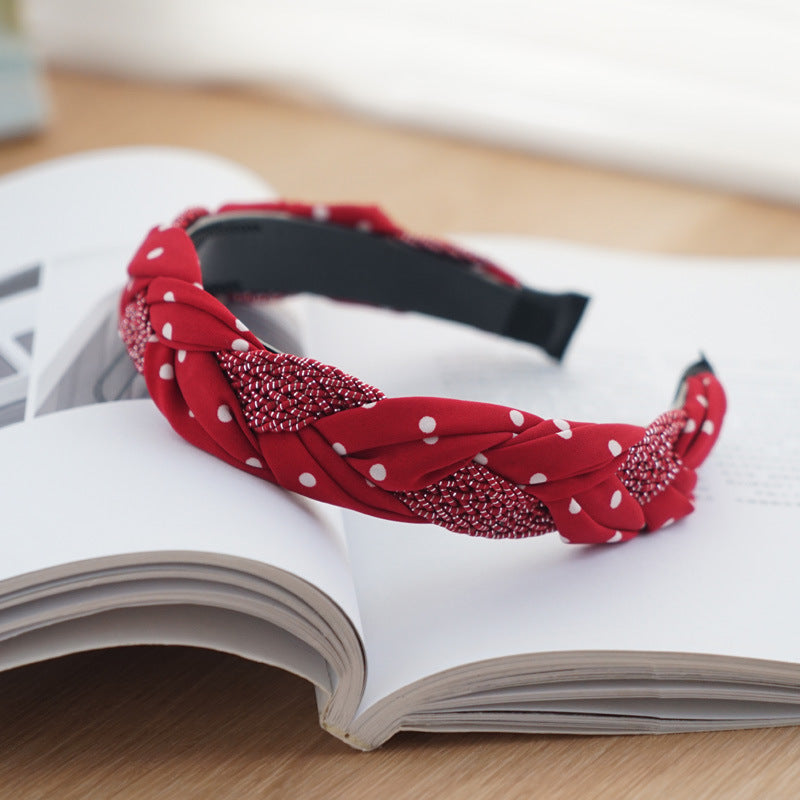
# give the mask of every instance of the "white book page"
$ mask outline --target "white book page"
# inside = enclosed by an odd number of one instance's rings
[[[313,585],[339,605],[359,629],[359,616],[343,533],[337,522],[338,515],[238,470],[182,441],[149,400],[131,400],[82,407],[51,414],[0,430],[0,450],[3,454],[3,529],[6,544],[0,566],[0,581],[66,564],[138,553],[157,554],[208,553],[275,566]]]
[[[729,394],[729,412],[718,448],[700,471],[697,512],[676,525],[617,547],[566,546],[554,535],[519,541],[476,540],[431,526],[402,525],[349,514],[346,523],[368,653],[369,673],[362,709],[403,686],[441,670],[484,659],[541,651],[598,650],[684,651],[800,662],[796,615],[800,592],[796,571],[800,555],[800,426],[793,411],[800,405],[800,359],[795,348],[800,328],[794,307],[800,288],[800,266],[791,263],[722,261],[623,254],[489,236],[469,241],[536,287],[587,290],[594,298],[563,366],[554,365],[532,348],[433,320],[355,307],[336,308],[319,300],[312,318],[317,325],[311,355],[339,366],[391,394],[443,395],[506,403],[544,416],[646,424],[671,405],[678,376],[703,348]],[[371,331],[367,348],[362,331]]]
[[[225,202],[274,198],[274,190],[258,175],[236,164],[214,155],[186,149],[140,146],[91,151],[44,162],[0,177],[0,217],[7,233],[0,244],[0,273],[43,258],[123,246],[136,248],[152,226],[168,222],[187,208],[199,206],[214,207]]]

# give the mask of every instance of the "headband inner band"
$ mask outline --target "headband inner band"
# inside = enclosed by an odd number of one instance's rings
[[[454,321],[542,347],[553,358],[561,360],[589,298],[577,293],[550,293],[504,283],[460,261],[392,238],[278,213],[254,213],[209,215],[187,229],[201,262],[204,286],[212,295],[229,292],[294,294],[304,292],[403,311],[414,311]]]

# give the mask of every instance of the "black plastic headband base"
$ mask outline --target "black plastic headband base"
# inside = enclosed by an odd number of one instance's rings
[[[418,312],[462,323],[539,346],[553,358],[561,360],[589,298],[575,293],[554,294],[510,286],[450,258],[415,247],[389,237],[361,232],[334,225],[279,214],[206,216],[188,230],[200,259],[205,289],[212,293],[239,292],[291,294],[305,292],[399,310]]]

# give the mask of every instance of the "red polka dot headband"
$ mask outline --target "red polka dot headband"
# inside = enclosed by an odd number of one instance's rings
[[[577,294],[549,295],[525,287],[493,263],[445,243],[409,236],[375,208],[281,203],[224,207],[214,215],[199,209],[187,212],[172,225],[153,229],[132,259],[120,306],[120,333],[157,406],[183,438],[235,467],[312,498],[387,519],[439,525],[456,532],[493,538],[524,537],[557,531],[571,543],[619,542],[666,525],[692,512],[696,472],[717,439],[725,410],[725,392],[705,360],[690,367],[681,380],[677,406],[646,426],[590,423],[543,418],[522,410],[491,404],[430,397],[386,398],[382,392],[332,366],[272,349],[247,329],[211,292],[286,293],[310,290],[329,296],[433,314],[536,344],[560,359],[587,299]]]

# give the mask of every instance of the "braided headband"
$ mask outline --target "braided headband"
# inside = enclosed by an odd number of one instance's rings
[[[153,229],[134,256],[120,304],[120,334],[137,369],[143,373],[152,398],[176,431],[188,441],[238,468],[312,498],[387,519],[439,525],[456,532],[493,538],[526,537],[557,530],[570,543],[620,542],[671,523],[691,512],[696,470],[716,442],[726,407],[723,389],[704,359],[687,370],[680,383],[677,405],[648,425],[598,424],[543,418],[518,409],[484,403],[425,397],[392,398],[336,368],[311,359],[275,351],[252,334],[211,292],[286,293],[310,290],[335,297],[432,313],[536,344],[560,359],[587,299],[577,294],[551,295],[527,289],[493,263],[450,245],[407,235],[375,207],[270,204],[224,207],[214,216],[199,208],[185,213],[173,225]]]

